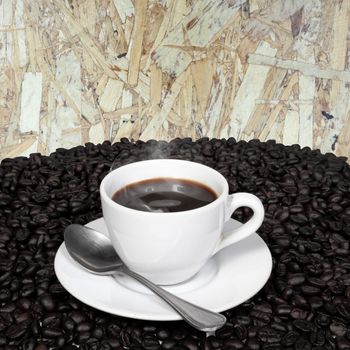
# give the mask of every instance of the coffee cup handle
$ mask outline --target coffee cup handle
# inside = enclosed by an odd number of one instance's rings
[[[249,220],[249,221],[242,225],[225,236],[221,239],[214,250],[213,255],[222,249],[243,239],[246,238],[257,230],[261,225],[263,221],[265,211],[262,203],[259,198],[252,194],[248,193],[241,192],[229,195],[227,200],[225,216],[225,222],[229,220],[231,216],[237,208],[242,207],[247,207],[251,208],[253,212],[253,216]]]

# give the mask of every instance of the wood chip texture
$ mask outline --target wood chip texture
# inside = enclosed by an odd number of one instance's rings
[[[49,154],[59,147],[69,148],[88,142],[119,141],[123,136],[135,140],[161,139],[168,140],[178,137],[235,138],[239,140],[262,139],[274,139],[285,144],[297,144],[343,156],[350,157],[350,63],[349,56],[350,0],[48,0],[1,0],[0,6],[0,159],[38,152]]]

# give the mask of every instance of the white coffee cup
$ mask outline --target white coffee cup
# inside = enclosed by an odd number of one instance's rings
[[[264,218],[264,208],[260,200],[254,195],[247,193],[228,194],[228,184],[225,178],[217,171],[207,166],[189,161],[169,159],[156,159],[132,163],[116,169],[106,175],[101,184],[100,191],[103,214],[113,245],[123,262],[132,270],[158,284],[165,285],[180,283],[195,275],[204,265],[208,259],[218,251],[247,237],[256,231],[262,223]],[[144,180],[161,177],[180,178],[199,182],[209,187],[217,193],[217,199],[207,205],[191,210],[165,213],[140,211],[123,206],[112,200],[113,194],[118,190],[130,184]],[[244,206],[253,209],[253,216],[249,221],[228,235],[223,236],[223,226],[237,208]]]

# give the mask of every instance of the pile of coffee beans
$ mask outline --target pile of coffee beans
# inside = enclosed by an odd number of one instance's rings
[[[167,349],[179,350],[214,349],[228,350],[233,349],[269,350],[280,349],[314,350],[329,349],[350,349],[350,167],[344,158],[297,146],[284,146],[275,142],[243,141],[204,138],[196,141],[186,138],[167,141],[130,142],[127,138],[115,144],[105,142],[100,145],[88,144],[70,149],[59,149],[49,156],[34,154],[27,158],[4,159],[0,166],[0,350],[41,350],[56,349],[75,350],[144,349],[148,350]],[[253,193],[261,199],[266,209],[266,216],[259,233],[271,250],[273,258],[272,275],[262,290],[255,296],[238,307],[224,312],[228,320],[227,325],[214,336],[207,337],[181,321],[173,322],[157,322],[134,320],[107,314],[85,305],[66,292],[55,276],[53,265],[55,254],[63,239],[64,228],[71,223],[83,224],[102,216],[99,194],[99,183],[109,171],[112,163],[117,167],[129,163],[150,158],[172,158],[192,160],[213,167],[226,177],[231,192],[243,191]],[[235,211],[234,218],[244,222],[252,215],[247,207]]]

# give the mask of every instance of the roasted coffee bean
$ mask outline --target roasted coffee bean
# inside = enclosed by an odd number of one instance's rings
[[[14,324],[8,327],[5,332],[5,336],[10,339],[17,339],[22,337],[27,331],[28,327],[28,323],[24,322],[18,324]]]
[[[302,308],[306,308],[308,305],[307,299],[305,298],[301,295],[295,295],[293,299],[295,305]]]
[[[223,327],[216,331],[216,337],[221,338],[219,339],[224,339],[228,338],[233,334],[234,328],[233,324],[229,322],[227,322]]]
[[[149,350],[156,350],[160,348],[160,344],[158,340],[154,339],[149,339],[147,338],[143,340],[142,345],[144,349]]]
[[[63,319],[62,323],[63,327],[66,331],[70,332],[74,329],[76,324],[73,320],[73,319],[69,317],[65,317],[67,318]]]
[[[338,336],[343,336],[347,333],[346,332],[347,329],[345,324],[335,321],[333,321],[329,326],[330,331],[335,335]]]
[[[260,345],[257,339],[251,338],[249,338],[246,343],[246,347],[247,345],[248,349],[253,350],[258,350],[260,349]]]
[[[253,310],[259,311],[264,313],[268,313],[268,314],[272,313],[272,309],[270,305],[266,303],[262,304],[255,305],[253,306]]]
[[[308,333],[312,331],[313,330],[313,326],[309,321],[299,320],[295,320],[297,321],[293,321],[293,326],[298,330],[302,332]]]
[[[34,339],[29,339],[25,341],[24,341],[22,346],[23,350],[34,350],[36,346],[36,342],[37,343]]]
[[[50,197],[51,196],[47,193],[42,191],[38,192],[34,192],[31,197],[34,201],[35,203],[42,204],[48,201]]]
[[[120,333],[120,340],[123,347],[130,347],[131,343],[131,337],[129,333],[123,329]],[[149,339],[148,337],[147,339]]]
[[[270,324],[271,328],[279,332],[284,333],[288,330],[286,326],[281,322],[283,322],[282,319],[276,316],[275,318],[274,316],[274,322],[273,322]]]
[[[0,319],[0,332],[5,330],[11,323],[12,322],[2,319]]]
[[[323,302],[322,298],[315,296],[313,297],[311,297],[307,300],[309,300],[309,303],[312,309],[317,309],[323,306]]]
[[[177,342],[175,340],[171,339],[167,339],[163,341],[162,340],[161,348],[167,350],[171,349],[175,346]]]
[[[210,336],[206,338],[206,342],[209,342],[211,346],[211,348],[217,349],[218,347],[219,349],[221,348],[223,344],[223,340],[218,338],[214,336]]]
[[[302,225],[308,222],[308,219],[304,214],[300,213],[296,213],[298,214],[293,214],[290,216],[291,220],[297,224],[298,224]],[[309,201],[309,197],[305,196],[301,197],[300,195],[299,199],[300,203],[304,203]]]
[[[77,325],[76,330],[79,332],[84,332],[89,331],[91,330],[93,326],[91,322],[85,321],[83,321]]]
[[[288,270],[290,271],[297,272],[301,271],[301,269],[300,265],[296,262],[290,262],[286,265],[288,266]]]
[[[287,283],[292,286],[300,285],[304,283],[305,281],[305,275],[302,273],[296,273],[292,274],[289,274],[288,276]]]
[[[342,274],[340,277],[340,279],[343,283],[344,285],[349,286],[350,284],[350,274]]]
[[[231,338],[224,341],[224,346],[228,347],[229,346],[233,347],[235,349],[243,349],[244,347],[244,343],[241,341],[237,339],[233,339]]]
[[[112,348],[110,344],[108,342],[104,341],[100,344],[100,349],[103,350],[111,350]]]
[[[245,326],[243,325],[237,325],[235,326],[234,327],[234,332],[236,335],[238,339],[242,340],[246,339],[247,335],[247,330]]]
[[[29,277],[35,275],[36,271],[40,268],[39,264],[34,263],[30,265],[23,271],[23,276]]]
[[[16,240],[19,242],[24,242],[28,240],[30,236],[30,230],[25,228],[19,228],[16,232]]]
[[[186,347],[187,349],[192,350],[200,350],[199,344],[194,339],[187,337],[189,338],[187,338],[182,341],[182,345]]]
[[[298,350],[311,350],[312,348],[312,346],[309,341],[303,338],[299,338],[296,342],[295,345],[295,349]]]
[[[337,349],[342,350],[346,350],[350,349],[350,341],[344,337],[337,337],[336,340],[337,345]]]
[[[77,324],[78,324],[85,320],[86,319],[86,315],[82,312],[77,310],[70,312],[68,316]]]
[[[35,292],[35,286],[32,284],[27,284],[23,286],[19,292],[20,296],[26,298],[32,296]]]
[[[55,309],[56,305],[54,298],[51,295],[47,294],[43,294],[45,295],[41,295],[40,300],[41,305],[43,306],[45,310],[49,311],[53,311]]]
[[[287,287],[283,290],[282,297],[285,300],[291,299],[289,298],[294,294],[294,290],[290,287]],[[283,302],[280,303],[283,304]]]
[[[302,285],[301,288],[302,293],[307,296],[312,295],[319,295],[321,291],[319,288],[309,285]]]
[[[49,348],[44,344],[38,344],[35,348],[35,350],[49,350]]]
[[[31,197],[30,193],[23,191],[19,191],[17,194],[17,198],[23,202],[25,203],[30,201],[30,197]]]
[[[56,338],[56,340],[55,344],[58,348],[62,348],[65,345],[66,341],[65,337],[64,336],[60,336]],[[94,349],[96,350],[98,349],[94,346],[98,344],[97,343],[91,344],[93,343],[89,344],[90,345],[90,349]]]
[[[316,331],[318,332],[313,332],[310,336],[310,340],[313,345],[320,346],[325,344],[326,339],[325,335],[323,331]]]
[[[306,319],[306,318],[308,314],[306,311],[298,308],[293,308],[290,313],[290,316],[294,319]]]
[[[131,340],[133,344],[141,344],[142,342],[142,331],[139,329],[132,329],[130,334],[131,336]]]
[[[30,312],[24,312],[20,313],[16,312],[15,314],[14,312],[14,318],[17,323],[27,322],[31,322],[32,318],[32,316]]]
[[[8,300],[11,299],[11,291],[8,289],[1,289],[0,292],[0,302],[3,302]]]
[[[313,286],[315,287],[322,288],[326,287],[327,286],[326,282],[319,278],[313,277],[308,277],[308,283]]]
[[[258,334],[258,338],[259,338],[261,342],[266,343],[275,343],[280,341],[281,339],[281,334],[278,332],[270,328],[263,328],[259,330]]]
[[[56,284],[52,284],[49,288],[49,292],[54,295],[58,295],[66,293],[65,292],[65,290],[61,284],[57,283]]]
[[[250,328],[249,326],[248,333],[248,337],[256,337],[257,333],[259,329],[257,326],[251,326]]]
[[[11,196],[5,193],[0,192],[0,206],[7,206],[12,200]]]
[[[280,316],[289,315],[290,315],[292,309],[289,305],[285,304],[279,304],[281,305],[277,305],[276,310],[276,314]]]
[[[179,344],[175,345],[172,349],[173,350],[187,350],[189,349],[185,346]]]
[[[319,312],[317,315],[315,320],[315,324],[319,326],[320,327],[324,327],[329,325],[331,321],[330,316],[326,314]]]
[[[104,338],[103,337],[105,334],[105,332],[103,328],[98,326],[97,326],[93,329],[92,336],[98,339]]]
[[[36,224],[40,225],[44,225],[48,223],[49,222],[49,218],[47,214],[36,214],[38,215],[34,216],[33,220]]]
[[[347,319],[349,319],[350,317],[350,306],[348,302],[342,302],[336,306],[336,308],[339,314]]]
[[[121,327],[114,323],[107,326],[107,334],[111,336],[112,337],[119,337],[119,336],[121,333]],[[123,336],[124,335],[128,333],[123,332]]]
[[[6,337],[5,336],[1,336],[0,334],[0,346],[2,346],[6,345],[8,341]]]
[[[158,329],[156,334],[158,338],[158,339],[162,340],[167,339],[171,336],[171,331],[170,333],[169,329],[163,328],[159,328],[161,329]]]
[[[90,336],[91,336],[89,332],[82,332],[78,333],[76,337],[77,341],[77,343],[81,343],[79,344],[85,343],[89,340]]]
[[[266,313],[255,310],[252,310],[250,314],[253,319],[261,321],[263,322],[268,323],[270,322],[270,315]]]
[[[51,327],[49,328],[43,328],[42,333],[43,336],[49,338],[55,338],[59,337],[63,335],[62,331],[58,328],[55,328]]]
[[[4,313],[9,313],[13,312],[16,308],[16,305],[14,303],[10,302],[6,304],[4,304],[4,305],[0,307],[0,313],[6,312]]]
[[[290,213],[293,214],[302,213],[304,211],[304,207],[300,204],[293,204],[295,205],[291,205],[289,208]]]
[[[342,294],[344,292],[345,288],[344,284],[340,281],[330,280],[327,284],[330,291],[334,294]]]
[[[172,338],[176,340],[180,340],[184,339],[187,335],[187,333],[188,333],[186,329],[181,329],[182,328],[178,329],[173,329],[172,332]]]
[[[287,271],[287,268],[285,264],[281,263],[280,262],[277,266],[276,270],[276,274],[280,277],[286,276],[285,275]]]
[[[237,320],[238,324],[247,326],[248,325],[251,323],[251,318],[249,316],[241,315],[237,315]]]
[[[327,282],[332,279],[333,275],[334,275],[334,271],[333,271],[329,269],[325,269],[323,274],[319,278],[326,282]]]

